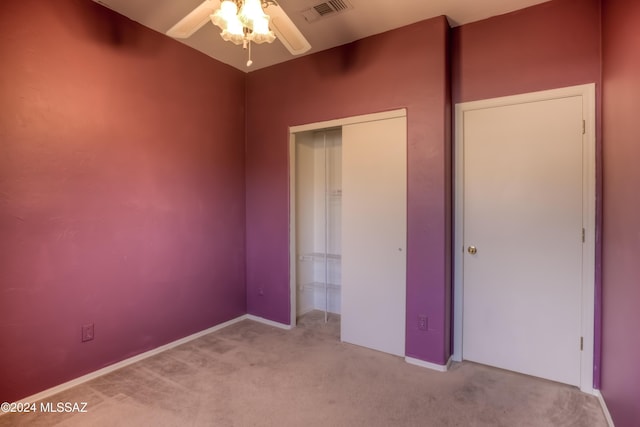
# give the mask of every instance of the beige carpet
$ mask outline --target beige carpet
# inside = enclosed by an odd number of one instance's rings
[[[244,321],[181,346],[48,398],[46,402],[87,402],[87,413],[73,414],[56,413],[12,414],[0,416],[0,426],[279,426],[574,426],[578,427],[607,426],[596,398],[584,394],[575,388],[467,362],[453,365],[449,372],[441,373],[407,364],[401,358],[339,342],[339,319],[334,315],[326,325],[320,312],[303,317],[296,329],[287,331],[249,321]]]

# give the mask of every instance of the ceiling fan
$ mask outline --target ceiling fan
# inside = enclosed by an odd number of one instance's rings
[[[188,38],[207,23],[211,22],[222,29],[221,35],[224,40],[243,45],[248,51],[247,67],[252,64],[251,55],[251,42],[258,43],[270,43],[277,37],[292,55],[298,55],[306,52],[312,47],[293,22],[276,2],[272,0],[206,0],[197,7],[166,32],[169,37],[184,39]]]

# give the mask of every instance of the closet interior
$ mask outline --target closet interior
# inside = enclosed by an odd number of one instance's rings
[[[329,315],[341,313],[341,257],[342,165],[342,128],[334,128],[302,132],[295,134],[295,237],[296,259],[296,317],[313,310],[324,311],[326,321]]]

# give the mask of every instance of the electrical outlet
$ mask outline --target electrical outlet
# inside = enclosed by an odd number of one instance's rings
[[[81,337],[81,341],[83,342],[90,341],[94,339],[94,323],[90,323],[88,324],[82,325],[81,332],[82,330]]]
[[[423,331],[427,331],[428,329],[428,317],[425,315],[418,315],[418,329]]]
[[[264,296],[264,290],[263,288],[259,288],[258,293],[259,296]]]

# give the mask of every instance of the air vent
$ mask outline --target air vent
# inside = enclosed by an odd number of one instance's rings
[[[314,6],[315,11],[321,16],[324,16],[328,14],[336,12],[328,5],[330,4],[327,3],[324,3]]]
[[[329,0],[329,1],[318,4],[309,9],[305,10],[301,12],[304,18],[309,22],[314,22],[322,18],[335,15],[348,10],[353,9],[353,7],[348,1],[344,0]]]
[[[344,1],[340,0],[331,0],[327,3],[337,12],[339,12],[348,9],[352,8],[352,6]]]

